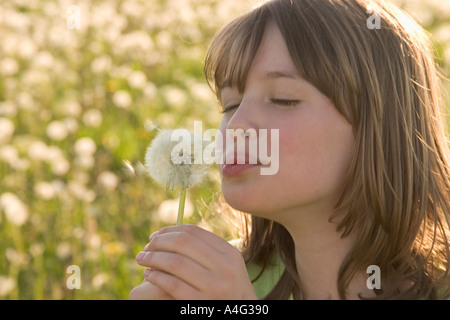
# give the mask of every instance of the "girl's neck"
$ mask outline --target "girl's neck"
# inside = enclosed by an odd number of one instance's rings
[[[324,207],[315,209],[310,207],[306,210],[295,210],[298,212],[283,216],[295,217],[295,221],[290,221],[283,224],[292,236],[295,246],[295,256],[297,268],[301,283],[301,289],[304,294],[306,299],[340,299],[337,286],[339,270],[345,258],[349,252],[355,240],[352,234],[348,237],[342,238],[340,233],[336,229],[337,223],[328,221],[333,211],[331,210],[326,211]],[[367,288],[366,283],[368,275],[361,273],[353,278],[347,290],[346,295],[346,299],[358,299],[359,294],[365,297],[373,296],[373,292]]]

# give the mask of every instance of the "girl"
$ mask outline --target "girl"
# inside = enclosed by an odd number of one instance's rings
[[[279,130],[279,148],[279,171],[274,175],[260,175],[260,165],[220,165],[224,200],[233,208],[243,212],[245,232],[241,252],[216,235],[191,225],[168,227],[150,236],[150,242],[137,257],[138,263],[149,268],[145,272],[145,281],[130,292],[131,299],[361,299],[448,299],[450,254],[449,249],[450,178],[449,147],[445,135],[440,89],[428,37],[422,29],[399,9],[386,2],[367,0],[274,0],[266,3],[233,21],[220,31],[213,41],[205,61],[205,73],[218,98],[224,115],[219,129],[225,138],[226,129],[257,129]]]

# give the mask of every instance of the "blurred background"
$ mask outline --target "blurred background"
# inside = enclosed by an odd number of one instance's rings
[[[155,128],[193,128],[194,119],[203,121],[203,130],[219,127],[220,117],[215,99],[202,74],[203,62],[208,44],[216,31],[230,19],[248,10],[260,1],[252,0],[1,0],[0,8],[0,299],[127,299],[131,289],[143,280],[143,269],[136,264],[135,256],[146,244],[150,234],[164,226],[175,224],[179,192],[166,190],[153,182],[146,174],[143,165],[146,148],[155,135]],[[450,76],[450,0],[397,0],[398,4],[419,21],[432,35],[437,62],[446,76]],[[205,183],[188,191],[185,222],[198,224],[226,238],[230,238],[230,233],[221,216],[208,215],[208,205],[214,201],[221,185],[217,168],[212,168]],[[80,289],[71,289],[66,285],[72,274],[69,268],[72,264],[79,267]],[[450,88],[447,82],[447,107]]]

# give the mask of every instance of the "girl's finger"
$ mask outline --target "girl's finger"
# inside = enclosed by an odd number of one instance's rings
[[[171,296],[176,299],[186,299],[187,296],[190,299],[199,299],[199,294],[198,290],[188,284],[177,277],[165,272],[159,270],[153,269],[147,269],[144,274],[146,280],[152,283]]]
[[[205,237],[198,237],[196,233],[183,231],[183,229],[176,229],[172,232],[160,233],[152,238],[149,244],[145,247],[144,251],[163,251],[177,253],[187,256],[195,262],[209,270],[217,268],[218,264],[222,264],[226,253],[228,260],[234,251],[240,260],[241,258],[240,253],[225,241],[226,245],[225,246],[222,242],[221,245],[213,246],[206,242]],[[232,250],[232,251],[227,247],[229,246]]]
[[[184,232],[192,235],[198,238],[208,245],[213,248],[217,251],[228,254],[230,249],[234,249],[234,247],[230,245],[227,241],[220,237],[210,232],[195,225],[178,225],[166,227],[155,233],[151,235],[151,238],[165,234],[176,232]]]
[[[197,289],[202,289],[205,285],[203,282],[198,283],[198,279],[204,279],[208,272],[205,268],[184,255],[177,253],[154,251],[147,252],[141,252],[137,257],[138,264],[150,268],[159,270],[172,275],[176,277]],[[197,275],[194,277],[191,275]]]

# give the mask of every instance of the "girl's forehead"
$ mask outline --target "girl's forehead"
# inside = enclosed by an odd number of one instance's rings
[[[285,41],[281,32],[276,23],[267,23],[260,42],[252,59],[248,59],[245,64],[232,64],[232,59],[225,61],[230,64],[225,67],[228,69],[225,76],[220,83],[219,89],[222,90],[225,88],[235,86],[240,82],[245,83],[249,77],[256,78],[274,79],[281,78],[301,78],[299,73],[291,57]],[[235,71],[237,67],[241,69],[237,72],[232,72],[233,68]],[[236,75],[242,77],[236,80]],[[239,59],[239,57],[234,58]]]
[[[253,73],[253,70],[259,76],[268,76],[272,78],[289,76],[292,77],[298,77],[299,75],[298,71],[291,57],[285,41],[281,32],[277,25],[274,23],[268,23],[265,29],[259,46],[254,57],[249,70],[249,75]]]

